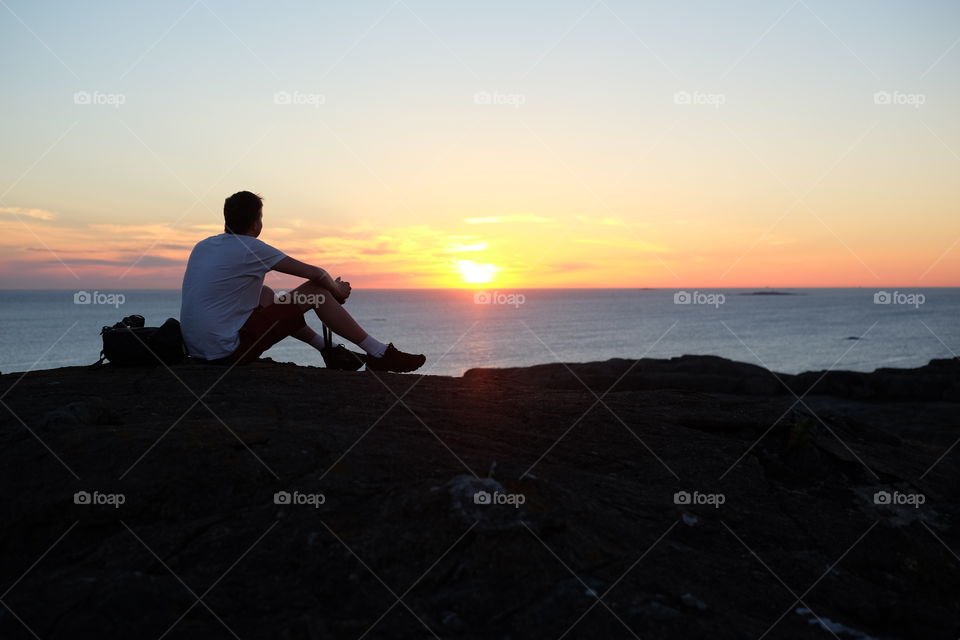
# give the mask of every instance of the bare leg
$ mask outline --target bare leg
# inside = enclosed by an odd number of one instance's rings
[[[259,302],[261,307],[266,307],[276,303],[276,294],[270,287],[262,286]],[[308,344],[317,335],[315,331],[308,326],[304,326],[291,334],[291,336]]]
[[[307,282],[292,290],[295,294],[294,301],[304,312],[313,309],[319,319],[329,327],[333,332],[358,345],[369,335],[333,297],[327,290],[312,282]],[[298,302],[305,297],[309,302]],[[294,337],[300,337],[295,333]]]
[[[289,300],[278,300],[276,304],[285,303],[294,304],[303,314],[312,309],[318,317],[329,329],[364,349],[368,355],[364,360],[354,358],[349,365],[333,367],[355,370],[365,362],[367,369],[372,370],[399,372],[410,372],[419,368],[425,363],[425,356],[421,354],[412,354],[401,352],[391,345],[384,345],[369,337],[367,333],[329,292],[319,285],[308,281],[299,286],[291,292]],[[294,337],[307,341],[316,334],[306,326],[294,333]],[[365,347],[360,345],[365,342],[375,343]],[[324,356],[325,363],[328,357]]]
[[[292,333],[291,336],[301,341],[306,343],[310,343],[318,334],[314,331],[308,326],[304,326]]]

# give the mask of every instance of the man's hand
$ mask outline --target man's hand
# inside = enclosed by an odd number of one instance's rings
[[[350,283],[346,281],[342,281],[339,275],[334,282],[338,289],[334,294],[335,299],[341,304],[344,304],[349,297],[352,291]]]
[[[279,272],[304,278],[318,284],[329,292],[339,303],[343,304],[351,294],[351,287],[349,282],[342,281],[339,277],[335,280],[325,271],[321,268],[304,263],[287,256],[280,260],[272,269]]]

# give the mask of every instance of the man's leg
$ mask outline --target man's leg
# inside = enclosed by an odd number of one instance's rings
[[[292,301],[298,305],[304,313],[312,309],[320,320],[326,324],[333,332],[358,345],[362,343],[369,335],[327,290],[312,282],[305,282],[292,291]]]
[[[313,345],[318,339],[322,340],[322,336],[313,331],[309,326],[305,326],[291,333],[291,336],[303,342]],[[317,348],[322,348],[325,346],[333,346],[322,344]]]
[[[301,341],[316,347],[318,349],[331,345],[324,345],[320,336],[308,326],[304,326],[293,332],[291,336]],[[262,286],[259,302],[260,307],[266,307],[276,303],[276,295],[272,288],[266,286]]]
[[[319,351],[327,367],[333,369],[354,371],[364,365],[365,359],[363,354],[356,353],[328,342],[325,335],[318,334],[305,323],[297,329],[291,331],[289,335],[303,342]],[[294,302],[290,294],[278,300],[273,290],[263,285],[261,292],[260,306],[265,308],[275,304],[286,304]],[[299,313],[304,314],[304,310],[298,308]]]
[[[292,301],[305,313],[312,308],[320,320],[326,324],[333,332],[358,345],[367,353],[366,365],[368,370],[407,372],[417,369],[425,363],[425,357],[421,354],[409,354],[398,350],[391,344],[385,344],[370,336],[326,289],[312,282],[306,282],[292,291]]]
[[[362,355],[348,351],[341,346],[327,345],[323,336],[319,335],[306,325],[303,315],[310,308],[315,308],[307,304],[297,304],[292,293],[278,298],[270,287],[262,286],[258,302],[258,308],[253,311],[239,331],[240,342],[237,351],[236,363],[241,364],[255,360],[265,351],[278,342],[289,336],[295,337],[320,351],[326,365],[330,368],[353,371],[364,365],[365,359]],[[393,358],[388,363],[401,368],[406,363]],[[323,303],[324,297],[320,295],[312,295],[308,299]],[[304,293],[302,289],[296,292],[299,296]],[[364,340],[377,342],[367,336]],[[317,314],[322,318],[326,315]]]

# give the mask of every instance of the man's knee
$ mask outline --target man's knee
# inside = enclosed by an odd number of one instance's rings
[[[301,307],[305,311],[322,305],[333,300],[329,291],[320,285],[311,281],[307,281],[298,286],[294,291],[293,302]]]
[[[295,290],[305,293],[317,293],[327,291],[322,286],[312,281],[306,281],[299,285]]]

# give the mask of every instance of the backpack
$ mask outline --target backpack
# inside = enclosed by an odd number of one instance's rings
[[[101,366],[105,359],[118,366],[154,366],[160,363],[173,364],[183,361],[186,357],[186,352],[182,338],[180,324],[175,318],[169,318],[159,327],[144,327],[144,317],[137,315],[130,315],[112,326],[104,326],[101,331],[102,345],[99,362],[92,364],[91,368]]]

